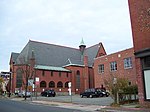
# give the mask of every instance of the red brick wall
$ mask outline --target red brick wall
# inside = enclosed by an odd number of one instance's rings
[[[129,4],[130,13],[132,28],[132,32],[134,44],[135,53],[136,52],[143,49],[148,48],[150,48],[150,0],[128,0]]]
[[[50,88],[49,87],[49,83],[50,81],[54,81],[55,83],[55,88],[53,88],[56,92],[68,92],[68,88],[65,88],[65,82],[71,81],[72,83],[72,92],[79,94],[79,93],[84,91],[86,89],[90,87],[93,87],[94,86],[93,69],[93,68],[84,67],[83,65],[83,67],[77,66],[68,66],[70,67],[65,67],[73,72],[69,73],[68,72],[68,76],[67,78],[67,73],[65,72],[61,72],[61,77],[59,76],[59,72],[57,71],[53,71],[53,76],[51,76],[51,71],[44,71],[44,77],[42,74],[43,70],[35,70],[35,77],[39,77],[39,84],[35,86],[37,86],[37,87],[36,91],[40,92],[44,89],[52,89]],[[24,69],[23,72],[24,70],[25,72],[25,67],[23,66],[14,66],[14,70],[12,71],[14,71],[12,81],[12,89],[14,93],[16,86],[16,79],[17,69],[20,67],[23,69]],[[78,90],[76,90],[76,77],[77,71],[80,71],[80,89]],[[47,85],[46,84],[46,88],[40,88],[40,82],[42,81],[46,81]],[[58,88],[57,89],[57,84],[60,80],[63,84],[63,88]],[[25,74],[23,74],[23,79],[25,83]],[[29,70],[33,70],[32,68]],[[21,89],[24,89],[24,85],[23,88]],[[89,82],[90,80],[90,84]],[[61,91],[59,90],[61,89]]]
[[[15,73],[16,69],[16,66],[13,65],[12,74],[12,80],[11,78],[12,82],[11,88],[13,93],[15,92],[16,84],[16,71]]]
[[[84,91],[86,91],[84,90],[90,87],[93,87],[94,84],[93,83],[94,79],[93,81],[93,70],[94,69],[85,67],[73,66],[68,66],[70,67],[65,67],[68,69],[72,71],[71,77],[72,85],[72,91],[78,94]],[[77,71],[80,71],[80,88],[77,92],[76,87],[76,75]],[[90,77],[90,81],[89,80]],[[88,83],[90,82],[90,84]]]
[[[106,52],[104,48],[102,43],[99,43],[100,48],[99,49],[96,57],[100,57],[101,56],[106,55]]]
[[[40,88],[40,84],[36,86],[38,86],[38,89],[37,89],[39,92],[43,90],[44,89],[51,89],[49,87],[49,83],[50,81],[54,81],[55,83],[55,88],[53,88],[56,92],[67,92],[68,90],[68,88],[65,88],[65,83],[69,81],[70,81],[71,77],[71,73],[68,74],[68,78],[67,75],[67,73],[65,72],[61,72],[61,76],[59,76],[59,72],[55,71],[53,71],[53,76],[51,76],[51,71],[45,71],[45,75],[43,77],[42,72],[42,70],[36,70],[36,77],[39,77],[39,82],[44,81],[46,81],[47,85],[46,84],[46,88]],[[57,89],[57,84],[60,80],[63,84],[63,88],[58,88]],[[61,89],[61,91],[59,90]]]
[[[146,107],[150,107],[150,102],[148,101],[143,100],[145,99],[144,96],[144,87],[143,82],[144,84],[143,79],[143,77],[142,73],[143,75],[142,70],[141,62],[140,58],[136,58],[136,62],[135,60],[136,64],[136,71],[138,82],[138,91],[139,101],[142,106]]]
[[[134,47],[135,52],[137,52],[144,49],[150,48],[150,0],[128,0],[130,13],[131,22],[132,30],[133,39]],[[142,65],[140,58],[136,58],[136,71],[138,80],[139,100],[141,105],[146,106],[150,106],[150,102],[145,101],[144,98],[144,87],[143,76],[142,69],[141,65]]]
[[[95,83],[95,87],[99,87],[103,84],[104,86],[104,79],[108,79],[112,76],[111,75],[119,77],[123,77],[127,78],[132,82],[130,83],[135,84],[136,82],[135,64],[135,61],[134,52],[133,48],[132,48],[122,51],[112,54],[96,58],[94,62],[94,73]],[[132,68],[126,69],[124,69],[124,58],[128,58],[131,57],[132,59]],[[117,62],[117,71],[112,71],[111,73],[110,68],[110,62],[112,62],[115,61]],[[98,71],[98,65],[101,65],[99,64],[104,64],[104,73],[99,74]]]

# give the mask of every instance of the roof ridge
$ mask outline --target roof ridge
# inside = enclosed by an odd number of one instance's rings
[[[79,49],[71,47],[60,45],[48,43],[39,41],[29,40],[29,42],[34,42],[44,44],[56,46],[61,47],[72,49],[79,50]]]
[[[101,44],[102,43],[97,43],[99,44],[96,44],[86,48],[87,49],[88,49]]]
[[[134,52],[134,48],[132,47],[130,47],[128,48],[114,52],[113,52],[109,54],[104,55],[96,58],[95,59],[104,57],[116,54],[127,51],[128,50],[133,50]]]

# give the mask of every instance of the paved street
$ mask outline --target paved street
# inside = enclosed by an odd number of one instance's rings
[[[110,106],[106,106],[105,103],[106,104],[108,105],[112,99],[110,97],[94,98],[80,98],[79,96],[75,95],[76,96],[72,96],[72,104],[71,102],[71,98],[70,96],[66,96],[48,97],[37,97],[37,100],[34,96],[31,101],[31,98],[27,98],[26,102],[24,99],[24,98],[17,97],[13,97],[13,95],[11,98],[5,97],[1,97],[0,100],[0,110],[3,112],[42,112],[86,112],[108,112],[150,112],[150,110],[145,108],[134,108],[138,105],[122,105],[121,107],[115,108]],[[103,104],[104,101],[105,104],[104,104]]]
[[[65,108],[57,107],[50,105],[49,106],[35,103],[28,103],[30,102],[26,103],[25,101],[21,101],[17,102],[19,101],[14,101],[7,99],[0,99],[0,112],[81,112],[80,110],[74,109],[69,109]]]
[[[92,98],[80,98],[80,96],[78,95],[73,95],[75,96],[70,97],[72,96],[63,96],[49,97],[41,97],[41,96],[37,98],[39,100],[50,101],[65,102],[70,102],[78,104],[81,104],[88,105],[86,104],[90,105],[94,105],[105,106],[109,106],[113,101],[114,100],[110,97],[106,97]],[[34,96],[33,101],[35,98]]]

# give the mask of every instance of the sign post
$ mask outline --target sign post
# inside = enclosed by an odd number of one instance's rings
[[[36,86],[36,89],[39,84],[39,77],[36,77],[35,80],[35,88]],[[36,101],[37,99],[37,88],[36,90]]]
[[[68,88],[69,94],[71,97],[71,101],[72,103],[72,99],[71,86],[71,82],[68,83],[69,90]]]

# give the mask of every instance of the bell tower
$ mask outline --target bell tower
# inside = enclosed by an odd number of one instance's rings
[[[85,42],[84,44],[83,38],[82,38],[79,48],[81,52],[82,57],[84,55],[84,51],[86,47]]]

